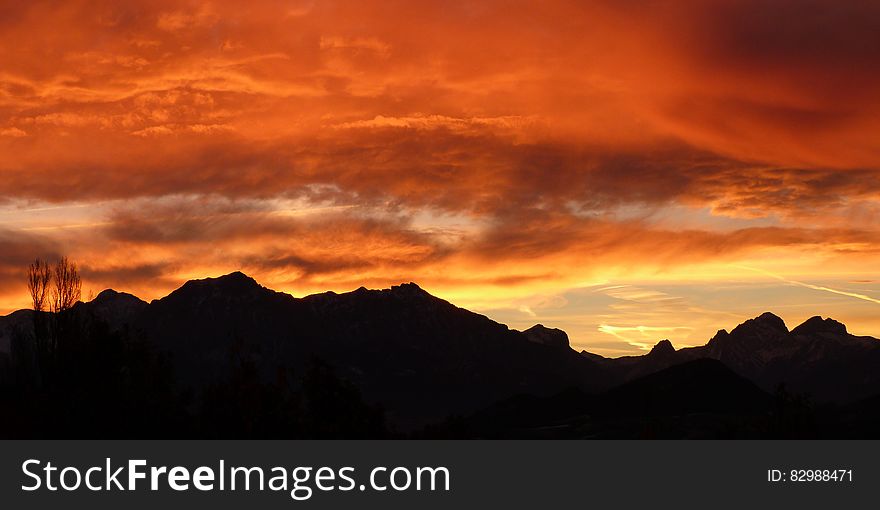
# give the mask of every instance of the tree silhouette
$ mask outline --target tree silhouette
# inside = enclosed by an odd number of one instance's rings
[[[53,267],[51,313],[52,326],[51,331],[50,348],[52,356],[56,361],[62,350],[69,350],[74,347],[72,343],[77,332],[72,322],[76,320],[75,316],[70,313],[74,305],[80,300],[82,284],[77,265],[64,256]]]
[[[80,300],[81,296],[82,282],[79,274],[77,265],[69,260],[67,257],[62,257],[54,267],[53,276],[54,286],[52,290],[52,312],[58,314],[70,309]]]
[[[32,299],[33,308],[35,312],[45,312],[49,289],[52,278],[52,270],[47,262],[37,257],[34,262],[29,265],[27,271],[27,281],[28,289]]]
[[[53,274],[52,268],[45,260],[38,258],[27,267],[27,287],[32,300],[34,336],[38,367],[40,374],[41,381],[45,381],[49,377],[48,373],[51,353],[50,342],[45,313]]]
[[[52,266],[42,259],[38,258],[28,266],[26,273],[27,285],[32,302],[35,347],[41,384],[48,384],[56,374],[59,345],[64,342],[63,337],[72,333],[70,322],[72,318],[68,312],[79,300],[81,296],[82,282],[77,265],[65,256]],[[49,309],[47,314],[47,304]]]
[[[76,306],[81,296],[82,281],[76,264],[65,256],[54,265],[38,259],[28,266],[26,273],[28,289],[32,299],[34,323],[33,334],[25,328],[18,328],[12,333],[10,361],[12,376],[6,379],[0,378],[0,409],[4,409],[4,419],[0,421],[0,437],[152,437],[181,430],[187,423],[186,411],[173,385],[173,376],[169,362],[135,333],[127,329],[112,328],[106,320],[89,307]]]

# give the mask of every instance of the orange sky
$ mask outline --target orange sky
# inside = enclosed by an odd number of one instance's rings
[[[80,262],[88,289],[118,288],[148,299],[162,296],[186,279],[243,270],[266,285],[297,294],[415,281],[436,294],[520,328],[537,321],[567,329],[576,345],[607,353],[632,352],[667,336],[677,345],[702,343],[716,330],[771,309],[793,323],[814,314],[833,315],[858,333],[880,335],[880,283],[880,179],[880,4],[868,1],[805,0],[461,2],[328,1],[132,2],[3,2],[0,8],[0,314],[26,305],[21,269],[35,256],[69,255]]]

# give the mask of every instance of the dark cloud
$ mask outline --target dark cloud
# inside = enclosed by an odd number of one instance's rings
[[[135,285],[172,286],[178,283],[175,279],[168,279],[168,274],[174,271],[177,264],[173,263],[152,263],[150,264],[140,264],[116,266],[85,265],[79,269],[83,278],[90,282],[100,282],[119,289],[127,289]],[[100,264],[101,260],[92,260],[89,264]]]
[[[25,268],[37,257],[53,261],[58,259],[61,248],[58,243],[47,237],[20,232],[12,231],[0,228],[0,295],[18,291],[25,291]]]
[[[583,2],[313,2],[253,1],[243,10],[238,2],[31,2],[0,6],[0,46],[17,49],[0,55],[0,204],[13,211],[2,262],[10,282],[34,253],[68,253],[80,259],[91,285],[131,286],[153,296],[188,277],[244,268],[299,289],[428,280],[451,288],[473,284],[529,288],[550,279],[564,286],[611,267],[647,268],[727,262],[764,249],[786,250],[794,263],[807,246],[830,256],[870,257],[875,252],[880,190],[878,15],[876,2],[784,1],[651,2]],[[15,207],[21,201],[83,206],[82,221],[41,215],[41,238]]]
[[[752,1],[721,1],[696,10],[696,15],[703,23],[693,25],[702,44],[694,48],[710,59],[716,59],[748,69],[758,68],[778,74],[782,71],[807,73],[820,80],[800,84],[808,88],[836,83],[848,90],[861,88],[866,91],[871,83],[879,79],[876,56],[880,50],[880,39],[876,35],[880,29],[880,5],[870,0],[839,2],[824,0],[785,0],[769,2]],[[845,80],[854,75],[859,75],[864,79],[854,83]],[[814,72],[818,69],[827,71],[824,76]]]

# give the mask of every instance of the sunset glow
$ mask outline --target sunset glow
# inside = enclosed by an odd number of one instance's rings
[[[540,323],[568,331],[574,347],[608,355],[634,354],[668,337],[676,347],[703,344],[718,330],[770,310],[793,326],[814,314],[831,315],[859,335],[880,333],[880,3],[828,0],[628,2],[617,1],[477,2],[313,1],[183,2],[133,0],[129,2],[4,2],[0,12],[0,314],[28,306],[23,270],[32,258],[67,255],[81,264],[85,291],[111,287],[147,299],[160,298],[187,280],[242,270],[268,287],[298,295],[416,282],[433,294],[519,329]]]

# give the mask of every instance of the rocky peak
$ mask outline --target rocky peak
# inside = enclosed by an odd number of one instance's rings
[[[787,327],[782,319],[771,312],[766,312],[757,317],[746,321],[735,328],[730,334],[731,336],[738,337],[746,336],[753,337],[763,340],[769,340],[786,334],[789,332]]]
[[[181,291],[197,292],[202,291],[211,291],[237,294],[250,292],[264,288],[252,278],[239,271],[218,277],[195,280],[191,280],[187,282],[178,290]]]
[[[648,354],[648,356],[666,356],[675,354],[676,351],[674,347],[668,339],[665,339],[658,342],[651,350]]]
[[[199,306],[210,301],[215,306],[222,302],[230,304],[249,302],[274,293],[258,284],[254,279],[238,271],[223,276],[189,281],[166,297],[154,302],[161,302],[167,304],[175,303],[179,305],[184,303],[188,306]]]
[[[116,291],[112,289],[105,289],[98,294],[91,302],[93,305],[100,306],[112,306],[118,304],[132,305],[136,306],[145,305],[147,304],[139,298],[130,294]]]
[[[830,318],[824,319],[819,316],[814,316],[792,330],[792,334],[797,335],[825,334],[840,335],[847,335],[848,333],[845,325]]]
[[[430,294],[415,283],[410,282],[393,286],[390,288],[390,292],[395,295],[409,297],[418,297],[431,296]]]
[[[240,271],[236,271],[225,275],[214,278],[208,278],[201,281],[209,282],[213,282],[215,285],[231,287],[237,286],[252,287],[260,287],[256,280]]]
[[[528,340],[532,342],[555,347],[569,347],[569,338],[566,332],[562,330],[554,328],[548,328],[541,324],[536,325],[522,332]]]

